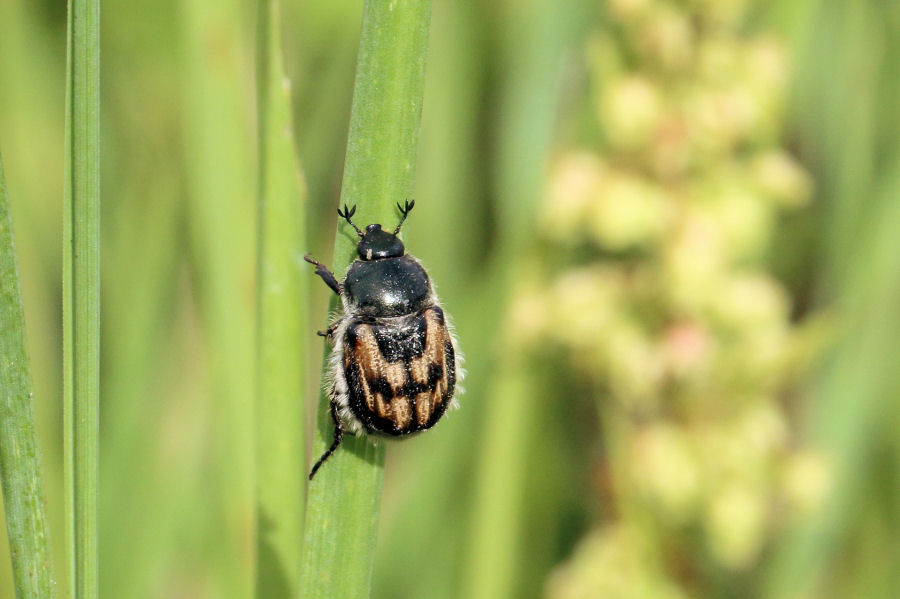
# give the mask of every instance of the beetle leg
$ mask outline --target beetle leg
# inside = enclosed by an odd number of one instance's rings
[[[317,335],[328,338],[330,339],[337,327],[337,323],[330,325],[325,331],[317,331]]]
[[[333,399],[330,405],[331,411],[331,415],[334,425],[334,439],[331,445],[326,451],[318,460],[314,465],[309,475],[309,480],[312,480],[317,471],[328,458],[335,452],[342,442],[343,438],[343,428],[337,413],[337,404]]]
[[[339,295],[341,294],[341,289],[340,284],[335,277],[333,273],[328,270],[323,264],[311,258],[311,254],[307,254],[303,257],[305,261],[316,266],[315,274],[322,278],[326,285]]]

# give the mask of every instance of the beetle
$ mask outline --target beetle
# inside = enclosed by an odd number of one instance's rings
[[[457,405],[456,396],[462,376],[461,358],[452,326],[442,308],[426,270],[416,258],[408,254],[398,235],[415,202],[406,200],[403,206],[396,204],[402,216],[393,233],[383,230],[380,224],[369,224],[363,232],[351,220],[357,207],[338,209],[338,215],[353,227],[359,239],[356,258],[349,266],[343,279],[339,281],[331,271],[307,254],[303,259],[315,266],[315,272],[340,298],[343,309],[325,330],[317,333],[333,343],[328,363],[330,411],[334,427],[333,443],[310,469],[309,480],[341,444],[345,432],[391,438],[403,438],[432,428],[448,409]]]

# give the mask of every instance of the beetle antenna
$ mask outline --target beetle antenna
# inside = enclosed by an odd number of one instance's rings
[[[342,213],[341,207],[337,209],[338,215],[345,219],[355,230],[359,237],[363,237],[364,233],[351,221],[351,217],[355,214],[356,209],[356,205],[349,209],[344,205]]]
[[[393,233],[394,235],[398,234],[401,228],[409,213],[413,208],[415,204],[415,200],[410,200],[406,199],[402,208],[398,202],[397,206],[402,215],[401,219]]]

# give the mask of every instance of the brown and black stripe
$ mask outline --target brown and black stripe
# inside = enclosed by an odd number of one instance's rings
[[[443,311],[438,307],[430,307],[396,324],[386,319],[357,319],[346,328],[343,362],[348,391],[348,407],[370,433],[397,436],[415,433],[432,427],[444,413],[453,396],[456,380],[454,347],[445,320]]]

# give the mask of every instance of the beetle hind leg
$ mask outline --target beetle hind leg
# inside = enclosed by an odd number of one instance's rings
[[[326,338],[330,340],[332,337],[339,323],[334,323],[325,330],[321,330],[317,331],[317,335]]]
[[[333,400],[330,405],[331,416],[334,424],[334,438],[331,445],[316,462],[312,468],[308,478],[311,481],[318,470],[324,463],[338,448],[341,444],[343,439],[343,428],[337,413],[337,405]]]

